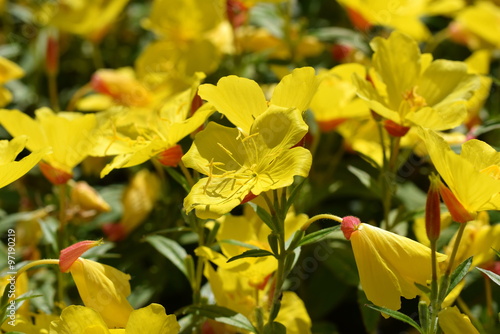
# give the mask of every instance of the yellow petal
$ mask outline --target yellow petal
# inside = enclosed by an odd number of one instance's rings
[[[0,86],[8,81],[13,80],[20,78],[24,75],[24,73],[23,69],[13,62],[5,58],[0,56]]]
[[[110,333],[108,327],[99,313],[95,310],[91,308],[78,305],[71,305],[63,310],[61,314],[60,319],[52,322],[50,330],[50,334],[106,334]]]
[[[425,286],[431,277],[431,252],[429,248],[413,240],[381,229],[367,224],[361,224],[358,230],[354,231],[351,236],[352,245],[360,277],[361,285],[366,294],[368,299],[377,305],[398,311],[401,305],[400,296],[410,299],[415,298],[420,292],[413,283],[418,283]],[[437,253],[438,263],[446,260],[446,255]]]
[[[254,119],[266,110],[267,104],[263,91],[255,81],[234,76],[228,76],[220,79],[216,86],[208,84],[201,85],[199,88],[199,95],[205,100],[214,105],[217,110],[228,118],[233,124],[242,129],[245,133],[249,133]]]
[[[292,73],[284,77],[275,88],[270,103],[279,106],[289,108],[295,108],[302,112],[308,109],[310,102],[318,87],[319,81],[315,74],[313,67],[305,67],[301,68],[293,69]]]
[[[298,297],[296,293],[289,291],[284,291],[281,302],[281,307],[276,320],[285,326],[287,330],[287,334],[306,334],[311,333],[311,327],[312,323],[303,301]]]
[[[401,101],[403,97],[401,93],[412,89],[420,73],[420,52],[416,41],[406,35],[400,33],[396,31],[387,39],[379,37],[374,38],[370,44],[375,52],[372,59],[374,67],[379,74],[383,81],[387,86],[388,104],[392,110],[398,110]]]
[[[167,315],[163,306],[158,304],[153,303],[148,306],[134,311],[131,314],[125,330],[125,334],[140,334],[144,333],[155,334],[176,334],[180,331],[180,326],[177,321],[175,315]]]
[[[131,312],[134,310],[126,298],[130,293],[130,286],[129,284],[130,276],[112,267],[88,260],[80,258],[71,266],[70,271],[77,287],[81,298],[86,306],[95,310],[99,313],[106,324],[110,327],[125,327]]]
[[[17,155],[23,148],[28,138],[25,136],[20,136],[11,140],[10,142],[6,141],[0,141],[0,189],[20,178],[35,166],[51,149],[47,147],[44,149],[38,150],[25,157],[19,161],[13,161]]]
[[[472,324],[469,318],[465,315],[461,314],[457,307],[455,306],[453,307],[448,307],[439,312],[438,316],[439,324],[444,333],[449,334],[465,334],[463,333],[472,334],[479,334],[479,332]]]

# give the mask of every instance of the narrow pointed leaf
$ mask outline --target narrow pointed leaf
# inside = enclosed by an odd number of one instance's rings
[[[500,286],[500,275],[497,274],[491,271],[485,269],[479,268],[475,268],[482,272],[486,275],[495,283]]]
[[[322,229],[318,231],[313,232],[307,235],[303,238],[302,239],[298,245],[298,246],[302,246],[316,242],[324,238],[329,234],[340,229],[340,225],[338,225],[331,227]]]
[[[425,293],[425,294],[430,295],[431,291],[429,287],[422,285],[418,283],[414,282],[414,285],[420,290]]]
[[[188,255],[183,247],[175,241],[171,239],[162,236],[156,235],[151,235],[153,236],[148,236],[144,239],[148,242],[159,252],[172,262],[185,276],[189,279],[188,271],[186,265],[186,259]]]
[[[167,167],[166,169],[168,173],[176,182],[182,186],[184,190],[188,193],[190,192],[191,188],[185,177],[181,174],[174,168],[170,167]]]
[[[228,263],[233,261],[239,259],[250,257],[257,257],[274,256],[274,254],[273,253],[266,250],[260,249],[253,249],[246,251],[239,255],[232,257],[226,261],[228,262]]]
[[[469,258],[462,262],[454,271],[451,275],[450,280],[450,284],[447,293],[448,295],[453,289],[465,276],[468,272],[472,262],[473,258],[469,256]]]
[[[213,305],[202,305],[198,306],[192,305],[184,309],[184,314],[191,314],[196,313],[202,316],[212,319],[216,321],[249,331],[250,332],[258,332],[255,328],[251,323],[245,316],[230,309],[224,307]]]
[[[250,206],[252,207],[259,217],[272,231],[277,232],[279,232],[278,231],[277,227],[276,227],[272,217],[268,212],[261,207],[253,203],[249,202]]]
[[[381,307],[374,305],[366,304],[364,305],[368,307],[386,314],[396,319],[404,322],[410,325],[416,329],[417,329],[419,333],[422,333],[422,330],[418,324],[412,319],[408,316],[400,312],[389,309],[382,307]]]

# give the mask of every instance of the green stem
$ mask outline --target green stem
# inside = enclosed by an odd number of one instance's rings
[[[437,321],[438,319],[438,313],[440,308],[438,300],[439,291],[438,290],[437,264],[437,257],[436,252],[437,248],[437,244],[436,240],[431,240],[431,254],[432,266],[431,268],[432,272],[431,287],[430,304],[429,321],[427,321],[428,327],[425,333],[435,333],[436,329],[438,325]]]
[[[57,77],[56,73],[49,73],[47,74],[48,82],[49,93],[50,103],[52,108],[55,112],[59,112],[60,110],[58,91],[57,82]]]
[[[319,214],[310,218],[302,225],[301,230],[304,231],[313,223],[319,220],[323,219],[327,219],[332,220],[337,222],[342,223],[343,219],[341,217],[331,214]]]
[[[178,164],[189,185],[191,188],[193,187],[195,183],[194,180],[189,171],[182,161],[181,159]]]
[[[42,260],[36,260],[28,263],[22,267],[18,270],[16,275],[17,277],[28,270],[36,266],[41,265],[52,264],[59,265],[59,259],[44,259]]]
[[[453,268],[453,266],[460,242],[462,238],[465,228],[467,223],[461,223],[455,241],[447,268],[445,272],[445,275],[450,275]]]

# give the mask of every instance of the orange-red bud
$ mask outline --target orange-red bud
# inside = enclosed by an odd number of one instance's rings
[[[453,220],[460,223],[465,223],[471,221],[475,219],[475,214],[467,211],[464,207],[449,188],[440,181],[439,188],[440,195],[447,207],[450,213]]]
[[[62,273],[67,272],[76,260],[84,253],[88,250],[94,247],[102,244],[102,240],[95,241],[88,240],[82,241],[74,244],[62,250],[61,249],[59,260],[59,266]]]
[[[395,121],[389,120],[385,120],[384,123],[384,127],[389,134],[394,137],[401,137],[407,134],[407,133],[410,129],[410,127],[403,126],[394,122]]]
[[[357,230],[361,222],[359,218],[352,216],[347,216],[342,218],[341,229],[344,235],[347,240],[350,240],[351,236],[352,233]]]
[[[128,234],[123,224],[119,223],[109,223],[104,225],[103,224],[102,229],[104,233],[107,237],[109,241],[113,241],[113,242],[125,240]]]
[[[369,30],[372,26],[372,24],[364,17],[357,11],[353,9],[348,7],[346,10],[349,18],[354,27],[360,30],[365,31]]]
[[[438,175],[432,174],[430,177],[431,184],[430,185],[427,196],[425,212],[425,220],[427,237],[431,242],[435,242],[439,238],[440,232],[441,227],[440,226],[441,221],[440,212],[440,207],[439,186],[440,180]]]
[[[50,35],[47,40],[46,56],[45,60],[46,68],[47,73],[53,75],[57,74],[58,70],[59,62],[59,43],[57,37]]]
[[[40,169],[42,173],[52,184],[56,185],[60,185],[65,184],[72,178],[72,174],[70,174],[66,172],[52,166],[40,160],[39,165]]]
[[[249,192],[244,198],[240,204],[243,204],[252,200],[256,198],[258,196],[256,195],[251,192]]]
[[[340,124],[344,123],[347,119],[348,118],[337,118],[332,120],[326,121],[318,121],[317,123],[319,127],[322,132],[329,132],[337,128]]]
[[[166,166],[173,167],[177,167],[178,164],[182,158],[183,154],[182,148],[180,145],[176,145],[163,151],[156,156],[156,157],[160,163]]]

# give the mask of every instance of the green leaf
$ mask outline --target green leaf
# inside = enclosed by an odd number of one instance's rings
[[[8,306],[12,304],[8,301],[9,284],[7,284],[5,289],[1,300],[0,317],[0,324],[3,324],[9,317],[7,310]],[[22,304],[21,302],[27,300],[39,297],[42,297],[42,295],[34,295],[31,291],[21,295],[18,299],[14,299],[15,303],[15,311],[17,311]]]
[[[410,325],[416,329],[417,329],[419,333],[422,333],[422,330],[418,324],[412,319],[408,316],[400,312],[370,304],[366,304],[364,305],[368,307],[386,314],[396,319],[404,322]]]
[[[200,315],[214,320],[218,322],[226,324],[239,328],[252,332],[258,332],[255,328],[251,323],[245,316],[230,309],[221,306],[211,305],[198,305],[200,306],[191,305],[182,310],[184,314],[191,314],[195,313]]]
[[[184,190],[188,193],[190,192],[191,188],[185,177],[181,174],[174,168],[171,167],[167,167],[166,169],[168,174],[179,184],[183,187]]]
[[[460,264],[454,271],[451,275],[450,280],[450,284],[448,288],[447,292],[447,296],[465,276],[468,272],[472,262],[473,258],[472,256],[471,256]]]
[[[486,275],[495,283],[500,286],[500,275],[497,274],[491,271],[477,267],[476,269],[477,269],[482,272]]]
[[[288,212],[291,206],[294,204],[295,200],[300,193],[300,191],[305,183],[306,178],[302,178],[302,179],[292,190],[287,200],[285,208],[285,212]]]
[[[497,250],[492,248],[494,252],[495,252],[498,257],[500,257],[500,251]]]
[[[261,207],[253,203],[249,202],[249,204],[254,210],[262,221],[273,231],[275,232],[279,232],[277,226],[276,227],[272,217],[268,212]]]
[[[422,285],[418,283],[414,282],[414,285],[420,290],[425,293],[425,294],[430,295],[431,291],[429,287]]]
[[[264,329],[263,333],[266,334],[286,334],[286,327],[282,324],[278,322],[273,322],[269,324],[266,324],[266,326],[264,326]]]
[[[175,241],[166,237],[157,235],[151,235],[153,236],[148,236],[144,239],[148,242],[159,252],[172,262],[189,280],[189,276],[186,264],[186,260],[188,255],[183,247]]]
[[[252,249],[246,251],[239,255],[232,257],[231,258],[227,260],[227,263],[231,262],[235,260],[244,258],[253,257],[260,257],[271,256],[275,257],[273,253],[266,250],[260,249]]]
[[[366,296],[365,292],[358,286],[357,293],[357,299],[362,318],[363,323],[367,333],[376,333],[381,319],[381,313],[367,307],[362,307],[370,302]]]
[[[242,242],[237,240],[231,239],[222,239],[224,240],[220,240],[219,243],[225,243],[237,246],[239,246],[250,249],[260,249],[259,247],[254,245]]]
[[[326,237],[327,235],[340,229],[340,225],[338,225],[331,227],[322,229],[318,231],[313,232],[307,235],[299,242],[298,246],[302,246],[316,242]]]

